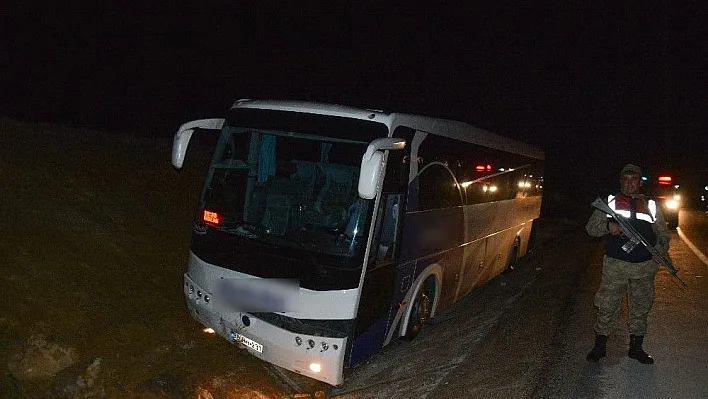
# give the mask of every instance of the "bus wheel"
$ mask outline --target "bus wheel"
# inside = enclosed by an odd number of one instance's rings
[[[425,280],[416,294],[411,307],[410,314],[404,337],[405,339],[410,340],[416,337],[424,325],[429,319],[432,312],[432,307],[434,296],[434,291],[435,285],[433,276],[430,276]]]
[[[504,272],[511,272],[516,268],[519,258],[521,243],[520,237],[517,236],[514,241],[514,243],[510,249],[507,261]]]

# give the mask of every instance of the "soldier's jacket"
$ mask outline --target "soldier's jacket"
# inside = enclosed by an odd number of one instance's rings
[[[657,206],[654,223],[652,223],[652,229],[656,235],[656,245],[654,246],[658,251],[667,255],[668,257],[668,251],[671,237],[664,217],[660,209]],[[607,226],[608,218],[606,214],[599,210],[595,210],[586,224],[586,230],[589,235],[596,237],[602,237],[610,233]]]

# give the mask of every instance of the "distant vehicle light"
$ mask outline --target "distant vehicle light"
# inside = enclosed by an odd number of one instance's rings
[[[215,330],[212,328],[204,328],[202,331],[203,333],[210,334],[210,335],[215,334]]]
[[[659,176],[658,179],[658,183],[662,185],[670,185],[672,181],[672,178],[669,176]]]
[[[675,210],[679,209],[679,201],[678,201],[674,199],[669,199],[671,200],[667,200],[665,203],[666,208],[671,210]]]
[[[681,200],[681,196],[679,194],[675,194],[673,197],[674,200],[679,201]]]

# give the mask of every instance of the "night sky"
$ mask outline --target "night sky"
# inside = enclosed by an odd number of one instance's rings
[[[583,2],[573,6],[515,2],[490,6],[468,2],[457,8],[435,5],[394,7],[383,3],[317,6],[260,1],[248,6],[204,10],[202,3],[189,9],[143,6],[135,10],[120,2],[101,9],[53,7],[17,9],[5,6],[0,21],[1,114],[20,120],[70,124],[110,131],[170,136],[182,122],[197,118],[222,116],[234,100],[241,98],[313,100],[456,119],[546,148],[550,169],[563,181],[614,176],[623,164],[634,161],[652,172],[669,171],[692,184],[708,177],[704,159],[708,153],[706,133],[708,66],[708,8],[700,1],[664,2]]]

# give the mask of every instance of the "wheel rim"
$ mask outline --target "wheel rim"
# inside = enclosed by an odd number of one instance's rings
[[[412,319],[410,320],[414,322],[409,330],[412,334],[417,334],[428,319],[430,315],[430,300],[425,288],[423,287],[418,293],[412,307],[411,313]]]

